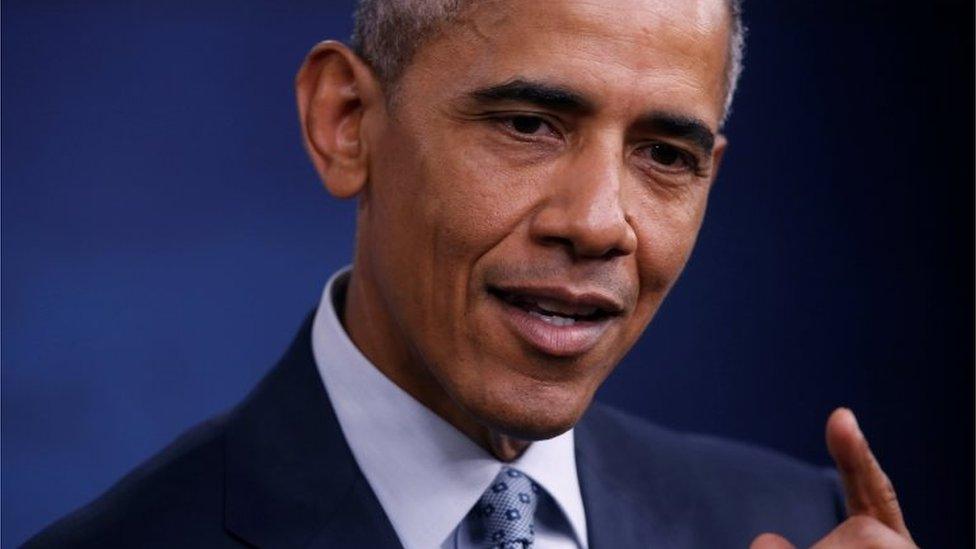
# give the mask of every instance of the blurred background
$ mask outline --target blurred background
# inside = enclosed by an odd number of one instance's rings
[[[14,547],[49,522],[92,499],[186,428],[240,400],[283,352],[330,274],[351,259],[354,203],[335,201],[321,188],[300,145],[291,82],[305,52],[319,39],[349,36],[353,1],[5,1],[2,5],[2,355],[2,547]],[[852,407],[899,492],[910,528],[923,547],[973,546],[974,172],[973,4],[965,1],[909,2],[833,0],[802,2],[745,0],[749,33],[745,72],[727,133],[731,142],[694,257],[649,331],[601,391],[599,398],[663,425],[759,443],[817,464],[830,463],[823,441],[823,421],[838,404]]]

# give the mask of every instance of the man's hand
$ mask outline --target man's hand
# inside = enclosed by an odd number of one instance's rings
[[[826,435],[828,449],[836,464],[842,478],[849,518],[813,546],[813,549],[870,548],[917,548],[905,524],[893,486],[874,456],[851,411],[845,408],[839,408],[832,413],[827,422]],[[752,542],[750,549],[788,549],[794,547],[787,539],[775,534],[767,533],[759,536]]]

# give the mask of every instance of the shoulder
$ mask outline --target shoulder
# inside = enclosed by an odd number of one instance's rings
[[[786,455],[763,447],[703,434],[679,432],[656,425],[638,417],[603,404],[594,404],[582,424],[588,435],[618,449],[601,458],[626,471],[650,460],[686,471],[693,471],[698,475],[706,475],[715,481],[728,476],[728,482],[744,478],[759,481],[766,479],[781,481],[787,479],[803,483],[810,482],[821,488],[825,486],[825,478],[830,476],[829,470],[818,468]]]
[[[223,457],[222,440],[225,424],[224,417],[216,417],[189,430],[153,457],[133,470],[94,501],[54,523],[26,543],[25,547],[103,547],[124,545],[146,547],[171,547],[192,540],[218,546],[230,541],[222,530],[223,496]]]
[[[673,518],[698,527],[702,536],[708,530],[739,533],[748,542],[749,536],[766,531],[776,531],[792,535],[792,539],[813,541],[836,525],[843,517],[843,505],[835,472],[831,469],[813,466],[778,452],[757,446],[711,436],[673,431],[604,405],[595,404],[577,427],[579,459],[597,475],[616,485],[619,492],[625,493],[639,506],[655,507],[654,498],[665,498]]]

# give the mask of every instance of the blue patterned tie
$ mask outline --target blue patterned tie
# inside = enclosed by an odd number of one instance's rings
[[[494,549],[524,549],[532,546],[534,539],[534,516],[540,490],[539,486],[523,473],[515,469],[505,466],[481,497],[477,505],[477,514],[480,518],[482,529],[482,547]]]

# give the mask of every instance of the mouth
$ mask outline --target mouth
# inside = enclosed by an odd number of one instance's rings
[[[488,292],[501,307],[504,319],[518,337],[543,354],[559,357],[569,357],[581,355],[595,347],[617,317],[622,315],[624,307],[613,298],[597,292],[580,292],[564,287],[509,287],[489,286]]]

